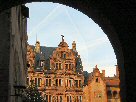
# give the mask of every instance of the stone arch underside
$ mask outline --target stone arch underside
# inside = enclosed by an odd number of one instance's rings
[[[99,1],[89,0],[21,0],[23,1],[15,0],[10,0],[4,1],[6,0],[1,0],[0,3],[0,12],[1,12],[6,9],[17,5],[22,4],[33,2],[51,2],[63,4],[74,8],[82,12],[95,21],[103,30],[108,37],[113,47],[118,63],[120,70],[120,75],[121,85],[120,83],[121,89],[121,94],[122,102],[131,101],[129,100],[134,101],[135,99],[136,94],[135,96],[134,90],[136,90],[135,84],[136,83],[132,80],[136,78],[135,74],[136,70],[134,67],[136,64],[136,47],[135,49],[136,43],[135,39],[136,37],[135,31],[136,17],[135,13],[136,11],[136,2],[130,1],[132,2],[128,2],[127,0],[114,1],[104,0]],[[126,96],[127,94],[127,98]]]

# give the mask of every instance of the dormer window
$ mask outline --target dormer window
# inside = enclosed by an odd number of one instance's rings
[[[43,67],[44,66],[44,62],[42,61],[40,61],[40,66]]]

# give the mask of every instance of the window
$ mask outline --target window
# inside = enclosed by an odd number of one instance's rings
[[[56,63],[56,69],[60,69],[58,70],[63,69],[61,67],[61,63]]]
[[[82,81],[80,80],[75,80],[75,86],[78,87],[82,87]]]
[[[69,80],[69,84],[71,88],[72,86],[72,80]]]
[[[56,96],[56,101],[54,102],[58,102],[58,96]]]
[[[59,79],[59,86],[61,86],[61,79]]]
[[[82,102],[82,96],[76,96],[76,101],[74,102]]]
[[[59,63],[59,69],[63,69],[61,67],[61,63]]]
[[[42,86],[41,85],[41,78],[38,78],[38,87]]]
[[[52,96],[50,95],[46,95],[45,99],[46,97],[46,102],[52,102]]]
[[[37,78],[35,78],[35,85],[38,86],[37,83]]]
[[[71,64],[69,64],[69,69],[72,69]]]
[[[82,102],[82,96],[79,97],[79,102]]]
[[[62,96],[60,96],[60,102],[62,102]]]
[[[72,96],[70,96],[70,102],[72,102]]]
[[[42,61],[40,61],[40,66],[43,67],[44,66],[44,62]]]
[[[63,58],[66,58],[66,54],[64,52],[63,54]]]
[[[65,64],[66,71],[68,68],[68,64]]]
[[[108,100],[109,99],[113,98],[112,97],[112,91],[108,90],[110,91],[107,91]]]
[[[75,80],[75,86],[78,87],[78,80]]]
[[[73,63],[71,63],[69,67],[71,68],[69,69],[73,69],[74,67]]]
[[[58,69],[58,63],[56,63],[56,69]]]
[[[56,86],[58,86],[58,79],[56,79]]]
[[[76,96],[76,102],[79,102],[78,96]]]
[[[79,87],[82,87],[82,83],[80,79],[79,82]]]
[[[46,86],[48,86],[48,79],[46,79]]]
[[[46,95],[46,101],[48,102],[48,95]]]
[[[114,91],[113,93],[113,97],[116,98],[117,98],[117,91]]]
[[[51,86],[51,79],[49,79],[49,86]]]
[[[72,102],[72,96],[67,96],[67,102]]]
[[[50,94],[49,97],[49,102],[52,102],[52,98]]]
[[[46,80],[46,84],[44,85],[48,86],[51,86],[51,79],[47,78]]]
[[[99,80],[100,79],[96,78],[96,82],[99,82]]]
[[[56,101],[54,102],[62,102],[62,96],[56,96]]]
[[[62,86],[62,79],[56,79],[56,86]]]
[[[66,86],[68,86],[68,78],[66,81]]]
[[[67,96],[67,102],[69,102],[69,96]]]
[[[29,78],[27,78],[27,85],[29,85]]]

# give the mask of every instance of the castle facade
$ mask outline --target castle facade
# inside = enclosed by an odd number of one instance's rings
[[[34,83],[38,88],[38,89],[47,102],[82,102],[83,94],[83,86],[84,82],[83,69],[82,62],[80,56],[76,50],[76,44],[74,41],[72,44],[72,49],[69,49],[69,48],[68,44],[64,41],[64,37],[62,35],[62,40],[58,46],[59,47],[48,47],[40,46],[40,42],[37,41],[35,46],[28,46],[27,59],[29,67],[28,69],[28,73],[27,82],[29,86],[33,80],[34,82]]]
[[[120,102],[120,93],[119,82],[120,84],[118,66],[116,66],[116,73],[117,74],[112,77],[105,77],[105,70],[102,70],[102,74],[96,65],[94,69],[93,68],[93,72],[89,73],[83,70],[82,62],[80,56],[77,51],[76,49],[76,45],[75,41],[73,41],[71,50],[68,45],[64,40],[64,36],[62,36],[62,40],[59,44],[58,47],[50,47],[40,46],[40,42],[38,40],[35,45],[36,46],[28,45],[27,48],[27,67],[28,65],[27,85],[29,85],[34,84],[38,89],[42,96],[46,101],[47,102]]]

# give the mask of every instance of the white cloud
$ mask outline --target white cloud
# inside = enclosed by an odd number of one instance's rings
[[[85,51],[85,50],[94,49],[107,42],[108,42],[107,38],[103,37],[99,38],[94,40],[96,41],[90,41],[85,43],[84,45],[80,45],[78,48],[78,49],[80,52],[81,53]],[[81,42],[81,44],[82,44],[82,43]]]
[[[30,37],[34,34],[40,30],[38,29],[42,29],[41,28],[46,26],[48,23],[50,18],[51,20],[51,17],[55,17],[53,16],[56,12],[62,5],[59,5],[57,6],[46,16],[45,17],[44,19],[39,22],[40,23],[36,25],[35,24],[33,28],[29,33],[29,37]],[[43,25],[44,25],[44,26],[43,27]]]

